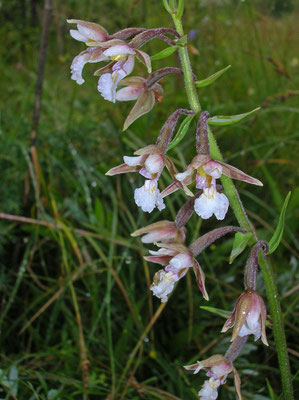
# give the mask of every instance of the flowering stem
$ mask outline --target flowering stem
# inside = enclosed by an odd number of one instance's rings
[[[283,320],[274,273],[269,260],[266,256],[260,253],[259,256],[259,262],[263,275],[269,301],[270,310],[273,321],[273,327],[274,337],[281,375],[284,399],[287,400],[294,400],[291,374],[290,369],[284,327]],[[241,227],[247,229],[253,235],[249,245],[254,245],[258,240],[257,236],[251,224],[245,211],[238,193],[231,179],[222,175],[221,180],[224,190],[229,200],[232,209]],[[186,91],[190,106],[195,113],[200,113],[201,107],[198,98],[196,89],[193,78],[187,47],[185,46],[178,49],[185,81]],[[224,160],[211,130],[209,129],[210,156],[215,160],[221,161]],[[177,18],[176,14],[171,14],[178,33],[182,36],[184,35],[181,19]]]
[[[194,84],[193,75],[189,58],[189,54],[186,45],[182,47],[180,46],[178,49],[179,54],[183,71],[186,90],[189,103],[191,108],[196,114],[200,112],[201,108],[198,97],[196,89]],[[184,33],[181,20],[176,17],[176,15],[172,14],[173,21],[175,25],[177,32],[183,37]]]

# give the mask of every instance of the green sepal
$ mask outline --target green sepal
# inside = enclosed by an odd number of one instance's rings
[[[228,311],[207,306],[201,306],[200,308],[205,310],[222,317],[226,319],[228,319],[230,317],[231,313],[232,312]]]
[[[171,46],[164,49],[158,53],[152,56],[151,57],[151,61],[153,61],[165,58],[169,56],[175,52],[177,50],[178,46]]]
[[[235,124],[239,122],[245,118],[259,110],[260,110],[260,107],[257,108],[247,113],[240,114],[231,116],[222,116],[222,115],[211,117],[208,119],[208,123],[209,125],[222,126],[231,125]]]
[[[269,250],[268,254],[272,254],[275,251],[279,244],[282,238],[285,224],[285,220],[286,210],[291,194],[291,192],[289,192],[286,197],[280,213],[278,224],[276,228],[272,237],[269,242]]]
[[[191,122],[194,117],[194,115],[189,115],[183,120],[179,128],[175,137],[170,143],[168,147],[168,151],[177,145],[178,145],[185,136],[187,132]]]
[[[229,65],[223,69],[220,70],[208,77],[202,80],[198,81],[195,82],[196,87],[200,88],[205,87],[211,84],[224,74],[230,67],[231,69],[231,65]]]
[[[248,242],[252,236],[252,233],[249,232],[244,234],[240,232],[237,232],[235,235],[232,249],[229,260],[229,264],[232,264],[236,257],[240,255],[246,247]]]

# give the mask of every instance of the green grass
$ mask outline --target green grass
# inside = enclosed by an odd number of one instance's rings
[[[0,220],[0,264],[1,310],[0,397],[7,399],[83,399],[128,399],[194,399],[204,379],[203,374],[191,375],[181,366],[226,350],[230,336],[219,333],[225,320],[199,308],[207,303],[202,299],[192,275],[181,280],[166,306],[161,308],[159,300],[152,297],[149,286],[157,267],[142,260],[146,250],[139,239],[128,235],[138,228],[160,219],[159,212],[143,215],[132,201],[134,188],[142,185],[142,178],[136,174],[110,178],[104,175],[108,169],[121,163],[122,156],[153,142],[161,126],[171,112],[187,103],[182,81],[175,77],[166,77],[163,84],[165,95],[163,102],[133,124],[127,133],[121,133],[121,126],[132,104],[112,104],[104,101],[96,90],[96,80],[92,75],[95,65],[86,65],[84,73],[87,82],[80,87],[68,78],[71,59],[84,47],[69,37],[64,19],[71,17],[99,22],[111,32],[128,26],[170,26],[170,22],[159,1],[119,1],[99,3],[95,1],[57,2],[51,27],[37,149],[41,172],[41,190],[39,194],[29,155],[29,143],[37,64],[40,28],[31,26],[28,8],[25,21],[14,10],[13,2],[4,6],[0,34],[7,39],[0,60],[2,99],[0,119],[1,212],[48,222],[48,226]],[[200,80],[231,63],[233,67],[211,86],[198,90],[202,106],[213,115],[228,115],[246,112],[260,105],[265,105],[256,117],[233,127],[213,129],[226,161],[265,182],[263,189],[237,183],[241,196],[261,239],[269,239],[275,229],[283,201],[289,190],[293,192],[287,212],[284,240],[272,258],[277,277],[285,321],[290,360],[294,373],[298,354],[296,318],[296,275],[298,195],[295,170],[298,148],[298,68],[298,36],[295,31],[299,10],[277,16],[271,14],[271,7],[257,2],[202,6],[196,1],[186,2],[185,30],[200,29],[200,33],[191,43],[201,54],[190,56],[195,73]],[[228,262],[233,236],[217,242],[197,258],[205,271],[210,306],[230,310],[242,289],[242,275],[247,253],[242,254],[230,266]],[[242,392],[245,399],[261,400],[271,398],[265,378],[279,398],[281,388],[272,332],[267,328],[269,349],[250,340],[235,364],[242,378]],[[181,171],[194,155],[194,122],[183,142],[169,153]],[[215,220],[200,222],[194,215],[188,223],[188,243],[215,226]],[[177,193],[166,200],[167,208],[162,214],[163,219],[173,219],[185,196]],[[219,394],[220,399],[234,399],[233,382],[231,378]],[[29,202],[23,203],[24,185],[28,168],[32,172]],[[153,62],[154,70],[168,64],[178,66],[178,58],[174,55],[165,60]],[[145,49],[154,55],[164,47],[163,43],[152,41]],[[229,212],[224,224],[236,224],[234,216]],[[263,281],[258,279],[259,291],[266,297]],[[165,174],[161,183],[167,185],[171,179]],[[136,75],[145,71],[139,64]]]

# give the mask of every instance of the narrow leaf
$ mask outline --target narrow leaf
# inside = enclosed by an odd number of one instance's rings
[[[234,239],[233,246],[230,256],[229,261],[230,265],[235,259],[235,258],[241,254],[245,248],[249,240],[252,236],[253,235],[249,232],[244,234],[239,232],[237,232]]]
[[[276,400],[277,398],[270,383],[266,377],[266,381],[268,390],[271,400]]]
[[[182,16],[184,11],[184,0],[179,0],[179,3],[177,9],[176,15],[177,19],[181,19]]]
[[[232,312],[228,311],[207,306],[201,306],[200,308],[210,312],[214,314],[222,317],[226,319],[228,319],[230,317],[231,313]]]
[[[222,115],[211,117],[208,120],[208,124],[210,125],[221,126],[232,125],[239,122],[250,115],[254,113],[260,109],[260,107],[257,108],[247,113],[240,114],[231,116],[222,116]]]
[[[279,219],[278,224],[272,237],[270,241],[269,242],[269,250],[268,254],[272,254],[276,249],[281,241],[284,229],[286,209],[291,195],[291,192],[289,192],[283,204]]]
[[[168,151],[177,145],[178,145],[185,136],[187,132],[192,120],[194,117],[194,115],[189,115],[183,120],[181,124],[175,137],[171,142],[168,147]]]
[[[198,81],[195,82],[195,85],[200,88],[203,87],[205,87],[211,84],[224,74],[230,67],[231,69],[231,65],[229,65],[223,69],[220,70],[210,76],[209,77],[202,80]]]
[[[178,46],[171,46],[164,49],[158,53],[152,56],[151,59],[153,61],[165,58],[169,56],[175,52],[177,50]]]

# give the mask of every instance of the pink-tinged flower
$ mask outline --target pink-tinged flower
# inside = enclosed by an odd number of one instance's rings
[[[151,111],[156,102],[161,102],[163,98],[163,90],[160,84],[156,83],[149,87],[147,85],[147,80],[141,77],[135,76],[136,77],[131,77],[121,80],[120,85],[126,85],[126,87],[121,89],[116,92],[116,100],[121,101],[126,101],[137,100],[134,106],[130,112],[124,123],[123,131],[125,130],[137,119],[143,115]]]
[[[132,157],[124,156],[124,161],[125,163],[109,170],[106,174],[110,176],[123,173],[138,171],[143,176],[147,178],[144,185],[141,188],[135,189],[134,198],[137,205],[142,208],[143,211],[151,213],[156,206],[160,210],[164,209],[165,207],[161,194],[158,188],[158,180],[164,167],[166,160],[166,156],[162,154],[158,147],[154,145],[150,145],[136,151],[137,157]]]
[[[175,281],[176,282],[186,275],[186,274],[191,266],[195,273],[199,287],[205,299],[208,300],[208,296],[205,287],[205,276],[198,263],[187,248],[183,245],[178,243],[162,243],[164,244],[156,243],[161,248],[157,251],[148,251],[152,256],[143,257],[148,261],[160,264],[166,267],[165,269],[160,271],[156,274],[159,279],[154,279],[151,289],[156,296],[161,298],[162,302],[168,301],[165,292],[166,290],[168,295],[173,289]],[[160,288],[163,287],[163,300],[160,294]]]
[[[232,166],[222,162],[212,160],[209,155],[197,154],[187,168],[185,172],[176,174],[176,179],[184,185],[188,185],[195,181],[196,181],[196,188],[204,190],[202,194],[199,198],[195,200],[194,209],[198,215],[204,219],[208,219],[214,214],[218,220],[223,220],[229,207],[229,202],[225,194],[218,192],[216,186],[216,179],[220,178],[222,174],[229,177],[257,185],[262,186],[262,183],[258,180],[248,175],[236,168]],[[167,195],[177,190],[178,186],[173,184],[162,192],[162,197],[166,191]]]
[[[185,230],[183,227],[179,228],[177,227],[175,222],[167,221],[165,220],[154,223],[142,228],[137,230],[130,235],[134,237],[144,235],[141,239],[142,243],[153,243],[157,242],[164,243],[184,243],[185,239]]]
[[[119,82],[124,78],[131,73],[134,67],[135,60],[135,56],[146,65],[148,72],[151,72],[151,64],[149,55],[142,51],[131,46],[119,38],[112,38],[104,28],[97,24],[79,20],[73,19],[67,21],[70,23],[77,23],[77,30],[70,30],[71,36],[75,39],[83,42],[90,48],[85,50],[75,57],[71,66],[72,79],[79,84],[83,84],[82,72],[86,63],[92,63],[104,61],[111,61],[110,65],[96,71],[95,75],[101,75],[98,84],[98,90],[105,99],[115,103],[116,97],[116,89]]]
[[[256,342],[260,337],[264,344],[268,346],[265,329],[266,313],[266,308],[262,298],[257,292],[249,290],[241,295],[238,299],[231,315],[225,323],[221,332],[225,332],[229,329],[234,327],[231,341],[235,340],[237,336],[243,337],[252,334],[253,334]]]
[[[240,386],[241,382],[238,374],[232,363],[227,360],[224,356],[220,355],[215,355],[207,359],[192,365],[187,366],[183,367],[188,370],[194,370],[194,374],[198,373],[199,371],[203,369],[208,371],[206,375],[210,378],[206,380],[203,385],[201,390],[198,393],[199,398],[203,400],[213,400],[217,399],[218,395],[218,390],[219,386],[225,384],[228,374],[232,372],[234,376],[234,380],[237,396],[239,400],[242,399],[240,390]]]

